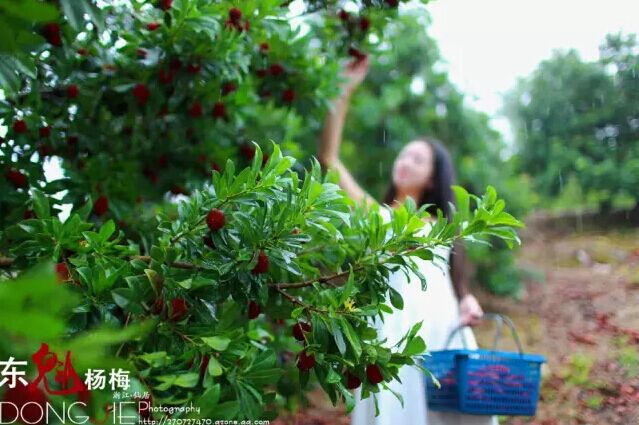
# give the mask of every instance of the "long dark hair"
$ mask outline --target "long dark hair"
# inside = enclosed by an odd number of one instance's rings
[[[423,190],[416,203],[418,207],[427,204],[433,204],[426,209],[435,217],[439,208],[448,220],[452,221],[452,209],[450,205],[454,205],[454,195],[451,186],[456,184],[456,174],[450,153],[439,140],[431,137],[420,137],[414,140],[424,141],[430,145],[434,154],[433,165],[432,184]],[[455,293],[459,300],[468,293],[469,279],[468,264],[464,246],[461,240],[457,240],[454,244],[453,250],[449,259],[450,274]],[[390,206],[396,197],[396,188],[392,180],[382,201]]]
[[[420,199],[415,200],[418,207],[424,204],[433,204],[426,210],[434,216],[439,208],[450,221],[452,213],[450,204],[454,204],[454,195],[451,186],[456,184],[456,175],[453,163],[449,152],[440,141],[432,137],[420,137],[414,140],[424,141],[429,144],[433,151],[434,156],[433,163],[432,185],[421,192]],[[391,181],[383,199],[384,203],[391,205],[396,196],[396,188],[392,180]]]

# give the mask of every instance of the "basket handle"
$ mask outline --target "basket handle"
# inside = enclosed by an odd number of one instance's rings
[[[499,340],[501,337],[501,332],[504,322],[510,328],[513,339],[514,339],[520,354],[524,353],[521,343],[514,324],[511,319],[503,315],[495,313],[485,313],[483,318],[491,319],[496,321],[498,325],[496,331],[493,346],[493,350],[496,350]],[[468,325],[459,325],[451,332],[445,344],[444,349],[448,349],[454,335],[459,332]],[[462,342],[466,350],[468,346],[464,333],[461,331]]]

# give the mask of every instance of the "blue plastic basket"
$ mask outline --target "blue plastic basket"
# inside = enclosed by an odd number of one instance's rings
[[[541,377],[540,370],[541,364],[546,361],[543,356],[535,354],[524,354],[517,334],[511,320],[504,316],[486,313],[485,317],[497,320],[498,324],[507,323],[519,349],[519,353],[483,349],[471,350],[467,349],[443,350],[433,351],[430,356],[423,356],[423,366],[430,371],[440,383],[440,389],[433,383],[430,376],[426,376],[427,403],[430,409],[438,411],[455,411],[472,414],[499,415],[520,415],[531,416],[535,414],[538,400]],[[459,327],[451,333],[445,346],[447,347],[455,334],[464,327]],[[494,348],[500,338],[501,326],[498,325]],[[466,347],[466,341],[462,338]]]

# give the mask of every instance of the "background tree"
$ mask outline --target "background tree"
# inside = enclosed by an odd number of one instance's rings
[[[639,180],[639,104],[637,100],[638,72],[637,40],[635,35],[609,35],[602,46],[600,60],[593,62],[583,62],[575,51],[556,52],[551,59],[544,61],[529,78],[521,80],[508,98],[507,109],[517,131],[516,136],[522,170],[531,176],[535,189],[546,199],[557,198],[566,191],[570,202],[592,207],[632,207],[637,201],[636,188]]]

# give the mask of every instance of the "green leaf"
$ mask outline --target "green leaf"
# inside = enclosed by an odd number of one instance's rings
[[[215,356],[210,356],[207,370],[210,375],[215,377],[223,374],[222,366],[218,360]]]
[[[391,304],[397,309],[402,310],[404,306],[404,302],[402,297],[400,293],[398,291],[391,287],[389,287],[389,289]]]
[[[342,329],[352,349],[356,359],[360,358],[362,351],[361,345],[358,336],[348,321],[344,317],[340,317],[340,324],[342,325]]]
[[[202,341],[206,344],[212,348],[217,351],[223,351],[227,349],[231,341],[229,338],[217,336],[211,337],[202,337]]]

